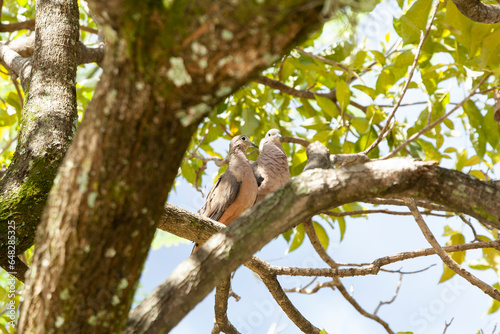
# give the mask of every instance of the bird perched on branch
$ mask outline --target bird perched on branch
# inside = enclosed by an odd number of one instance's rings
[[[229,224],[255,203],[258,191],[258,186],[251,166],[245,154],[246,149],[251,146],[258,147],[245,135],[238,135],[232,139],[229,146],[228,163],[228,168],[217,180],[207,195],[205,203],[200,210],[201,215],[220,222],[225,225]],[[193,253],[200,247],[197,243],[193,249]]]
[[[280,139],[281,139],[280,131],[277,129],[270,129],[267,133],[264,139],[261,140],[259,150],[259,156],[256,162],[252,164],[252,168],[259,187],[258,189],[257,202],[261,200],[269,194],[274,192],[280,188],[290,180],[290,175],[287,157],[281,145]]]

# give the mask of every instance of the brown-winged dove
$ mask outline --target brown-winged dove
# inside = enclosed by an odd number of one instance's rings
[[[274,192],[280,188],[290,180],[290,175],[287,157],[281,145],[280,140],[281,137],[279,129],[270,129],[267,133],[264,139],[261,140],[259,149],[260,153],[256,162],[252,164],[252,167],[259,186],[257,198],[257,202],[261,200],[269,194]]]
[[[228,168],[217,180],[207,195],[205,203],[200,210],[201,215],[223,223],[225,225],[229,224],[255,203],[258,191],[258,186],[251,166],[245,154],[246,149],[251,146],[258,147],[252,143],[246,135],[240,135],[233,138],[230,143],[228,158]],[[197,243],[192,251],[194,252],[200,247]]]

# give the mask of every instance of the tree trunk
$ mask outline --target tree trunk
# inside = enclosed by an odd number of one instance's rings
[[[278,58],[318,24],[322,4],[302,0],[290,6],[288,1],[259,4],[250,1],[231,6],[223,2],[192,2],[174,1],[164,9],[162,2],[147,3],[132,1],[89,2],[106,34],[107,48],[100,82],[81,126],[56,179],[37,233],[37,244],[20,320],[20,331],[31,333],[59,332],[103,333],[118,332],[124,327],[137,283],[168,193],[193,132],[202,118],[220,101]]]
[[[9,221],[14,221],[16,228],[16,254],[21,253],[33,245],[35,231],[58,168],[76,131],[77,117],[75,80],[78,45],[79,29],[77,1],[57,1],[53,4],[47,1],[39,1],[36,8],[39,19],[36,28],[36,48],[38,52],[34,55],[32,77],[24,110],[17,148],[12,162],[0,183],[0,264],[5,268],[7,249],[7,227]]]

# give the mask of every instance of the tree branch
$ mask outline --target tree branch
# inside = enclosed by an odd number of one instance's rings
[[[337,277],[334,277],[333,281],[336,287],[340,292],[345,299],[362,315],[371,319],[377,322],[383,326],[389,334],[394,334],[394,333],[389,326],[388,323],[383,320],[375,314],[371,314],[362,308],[352,296],[348,294],[341,280]],[[312,245],[315,250],[320,257],[333,269],[338,269],[339,264],[331,258],[321,244],[315,231],[312,220],[308,220],[304,225],[305,230]]]
[[[359,268],[340,268],[336,270],[328,268],[307,268],[285,267],[271,265],[253,255],[251,260],[244,265],[255,272],[264,271],[273,275],[277,275],[323,277],[346,277],[370,275],[376,275],[382,266],[410,259],[426,256],[435,255],[436,251],[432,248],[423,249],[400,253],[376,259],[369,263],[352,264],[348,263],[338,263],[339,266],[357,267]],[[202,244],[206,242],[213,235],[224,230],[226,226],[222,224],[168,203],[165,206],[165,213],[163,218],[158,227],[160,229],[186,239]],[[442,248],[449,253],[474,249],[497,248],[499,244],[495,241],[483,241],[470,243],[446,246]]]
[[[290,87],[283,83],[277,80],[263,76],[261,76],[253,80],[256,82],[262,84],[271,88],[277,89],[283,93],[293,96],[301,98],[312,99],[314,100],[316,96],[326,97],[334,102],[337,102],[335,90],[333,90],[328,93],[317,93],[306,90],[300,90]],[[367,107],[360,104],[354,101],[350,101],[350,104],[366,113]]]
[[[35,21],[34,19],[30,19],[25,21],[6,24],[1,24],[0,22],[0,32],[12,32],[24,29],[33,30],[34,30],[35,26]]]
[[[409,198],[404,199],[413,214],[416,221],[425,237],[442,260],[447,266],[472,284],[476,286],[488,295],[495,299],[500,301],[500,291],[482,281],[454,261],[444,250],[439,244],[435,238],[420,214],[413,199]],[[500,239],[497,239],[497,249],[500,248]]]
[[[376,140],[366,149],[362,152],[367,154],[371,151],[389,134],[393,127],[395,123],[391,122],[402,101],[409,86],[411,82],[412,77],[418,63],[419,58],[424,44],[429,34],[438,10],[440,3],[436,5],[430,21],[425,32],[426,33],[422,33],[418,47],[415,55],[414,60],[406,81],[400,93],[400,95],[393,109],[389,115],[384,126]]]
[[[230,278],[222,279],[219,283],[216,288],[215,297],[215,304],[214,308],[215,312],[215,321],[216,321],[214,329],[216,328],[215,332],[216,331],[222,331],[227,334],[239,334],[238,330],[231,324],[227,316],[228,301],[230,288]]]
[[[273,297],[277,302],[288,317],[289,319],[293,321],[298,328],[304,333],[319,334],[321,330],[312,324],[300,313],[290,300],[279,283],[276,276],[274,275],[265,274],[264,272],[258,272],[259,275]]]
[[[453,2],[462,14],[471,20],[477,22],[483,23],[487,23],[491,24],[500,22],[500,5],[487,5],[481,2],[481,0],[453,0]]]
[[[119,332],[123,330],[147,253],[166,200],[192,135],[204,117],[220,102],[278,59],[322,24],[320,17],[324,2],[301,0],[292,2],[281,0],[256,4],[198,1],[194,2],[176,1],[164,6],[155,3],[117,0],[105,1],[91,0],[89,6],[106,38],[106,53],[102,75],[74,142],[65,157],[65,165],[59,169],[58,179],[45,206],[38,231],[46,231],[37,241],[32,269],[29,286],[51,286],[41,293],[52,291],[51,298],[41,298],[31,290],[26,292],[24,304],[30,306],[38,323],[33,322],[23,329],[27,332],[43,332],[45,327],[53,328],[56,315],[73,321],[62,324],[58,331],[71,332],[74,325],[80,332]],[[146,327],[153,332],[170,329],[221,280],[230,274],[222,270],[194,280],[190,302],[186,306],[168,302],[173,312],[167,321],[162,313],[152,322],[138,320],[130,330],[135,333]],[[100,277],[89,285],[69,284],[88,276],[88,272]],[[195,254],[202,257],[206,255],[203,247]],[[47,267],[43,263],[58,263],[57,268]],[[51,252],[52,247],[60,247],[65,252]],[[178,294],[174,299],[185,302]],[[80,242],[71,242],[77,235]],[[257,22],[255,16],[263,18]],[[103,296],[102,291],[110,292]]]
[[[448,112],[431,123],[427,125],[419,131],[414,134],[403,143],[395,149],[386,155],[379,159],[386,159],[394,157],[399,151],[415,140],[421,135],[434,127],[443,121],[450,116],[453,112],[457,110],[465,104],[472,96],[476,94],[476,90],[492,75],[489,73],[474,87],[468,96]]]

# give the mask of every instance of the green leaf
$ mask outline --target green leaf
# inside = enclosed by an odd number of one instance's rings
[[[337,220],[339,224],[340,234],[340,241],[342,241],[344,237],[346,229],[346,225],[345,218],[343,217],[336,217],[336,221]]]
[[[433,2],[428,0],[416,0],[406,14],[405,14],[400,18],[401,22],[401,36],[403,39],[404,45],[412,43],[419,43],[421,31],[425,31],[428,18],[431,7]]]
[[[384,69],[379,76],[376,83],[376,90],[377,94],[386,94],[389,89],[390,88],[395,84],[396,80],[396,79],[393,73],[388,69]]]
[[[375,99],[376,98],[378,94],[377,94],[376,90],[370,87],[362,85],[353,85],[352,87],[357,89],[361,91],[369,96],[373,99]]]
[[[191,243],[190,241],[172,234],[158,229],[157,228],[151,247],[154,251],[163,247],[167,247],[176,246],[180,244],[187,244]]]
[[[326,97],[315,95],[315,98],[319,107],[327,114],[335,119],[338,115],[338,111],[337,107],[334,102],[330,99]]]
[[[346,110],[347,106],[349,105],[350,99],[350,92],[348,84],[343,80],[338,79],[336,87],[336,97],[342,110]]]
[[[467,151],[465,150],[461,150],[463,151],[457,151],[456,155],[457,161],[455,167],[456,170],[462,170],[467,160]]]
[[[291,252],[298,248],[303,242],[305,235],[305,230],[303,224],[300,224],[295,228],[295,232],[294,237],[290,246],[288,250],[288,252]]]
[[[487,313],[487,314],[491,314],[497,312],[500,308],[500,301],[493,299],[491,299],[490,305],[488,310]],[[498,283],[496,283],[492,286],[498,290],[500,290],[500,284]]]
[[[481,180],[486,181],[486,176],[483,171],[477,170],[471,170],[469,173],[469,174],[474,176]]]
[[[303,127],[307,129],[317,130],[317,131],[329,129],[330,122],[326,120],[323,116],[316,115],[316,116],[307,119],[302,123],[302,127]]]
[[[451,269],[445,264],[443,262],[443,273],[438,283],[442,283],[448,280],[453,277],[456,273],[456,272]]]
[[[182,175],[186,180],[188,182],[192,184],[196,183],[195,182],[196,175],[196,171],[198,167],[193,160],[183,160],[181,164],[181,171]]]
[[[451,235],[451,236],[449,240],[448,240],[446,244],[449,245],[454,245],[463,244],[465,241],[463,234],[456,232]],[[439,281],[439,283],[441,283],[449,279],[455,275],[455,271],[451,270],[447,265],[443,263],[443,273]],[[455,252],[451,253],[451,258],[460,265],[464,260],[465,258],[465,251],[458,251],[460,252]]]
[[[397,67],[405,68],[413,64],[414,59],[415,57],[411,51],[409,50],[407,51],[401,52],[399,56],[396,58],[395,65]]]
[[[472,166],[480,163],[481,160],[480,159],[477,155],[475,155],[468,159],[467,159],[464,165],[465,166]]]
[[[350,124],[354,127],[359,134],[366,134],[369,128],[369,123],[367,119],[363,118],[354,118],[350,120]]]
[[[260,120],[257,116],[255,110],[249,109],[247,108],[242,111],[242,117],[244,122],[241,127],[239,131],[239,133],[246,134],[253,134],[257,128],[260,124]]]
[[[386,56],[381,52],[373,50],[369,51],[375,56],[375,58],[379,64],[384,65],[386,64]]]
[[[284,233],[282,233],[282,235],[287,242],[289,243],[291,239],[291,237],[293,233],[293,229],[291,229],[289,230]]]
[[[329,242],[329,238],[327,233],[323,226],[316,222],[314,222],[314,229],[322,246],[325,250],[328,248]]]
[[[289,77],[293,74],[295,68],[294,68],[293,64],[288,57],[283,63],[282,66],[280,74],[280,81],[284,81],[283,82],[287,81]]]
[[[491,265],[483,258],[481,258],[477,260],[467,260],[467,265],[471,268],[477,270],[484,270],[491,269]]]
[[[418,142],[414,141],[412,142],[410,142],[408,146],[409,146],[412,157],[417,158],[424,160],[426,156],[424,151],[422,147]]]
[[[307,99],[301,98],[300,99],[302,106],[297,108],[297,109],[301,114],[302,115],[307,118],[314,116],[318,113],[317,112],[311,105]]]

